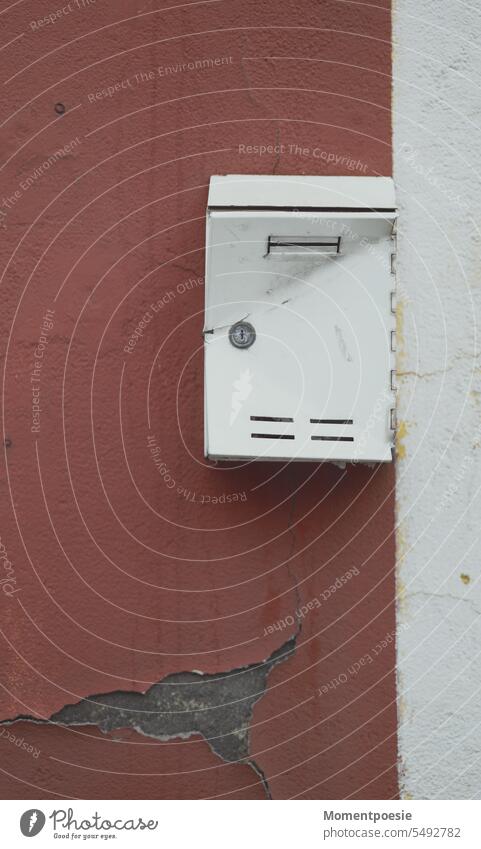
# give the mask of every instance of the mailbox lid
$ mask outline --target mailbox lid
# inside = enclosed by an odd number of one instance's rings
[[[386,211],[395,209],[395,193],[393,179],[386,177],[359,177],[341,176],[331,177],[294,175],[226,175],[211,177],[208,201],[209,208],[271,208],[294,209],[360,209]]]

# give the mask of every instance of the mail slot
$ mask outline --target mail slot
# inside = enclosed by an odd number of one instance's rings
[[[340,253],[341,238],[314,236],[269,236],[267,243],[267,255],[277,257],[279,256],[283,258],[291,256],[297,257],[305,255],[307,253],[319,255],[336,255]]]

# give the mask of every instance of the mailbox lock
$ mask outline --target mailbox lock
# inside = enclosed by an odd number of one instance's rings
[[[229,338],[232,345],[237,348],[249,348],[254,342],[256,338],[256,333],[254,328],[250,323],[242,321],[235,324],[229,329]]]

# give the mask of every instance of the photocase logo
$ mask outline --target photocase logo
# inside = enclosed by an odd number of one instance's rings
[[[32,837],[38,835],[43,828],[46,820],[44,813],[38,809],[27,810],[21,817],[20,822],[20,827],[22,834],[26,837]]]

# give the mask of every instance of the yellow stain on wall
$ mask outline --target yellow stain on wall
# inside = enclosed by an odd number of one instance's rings
[[[399,558],[399,545],[397,545],[398,555],[396,577],[396,605],[398,625],[405,622],[408,616],[407,606],[408,604],[408,596],[406,586],[400,575],[400,571],[402,567],[402,558]]]
[[[400,421],[398,424],[396,434],[396,455],[397,459],[402,460],[406,458],[406,447],[403,441],[406,437],[409,431],[409,427],[406,421]]]
[[[409,545],[406,535],[405,526],[401,524],[397,524],[396,529],[396,606],[398,626],[406,621],[407,615],[407,594],[405,582],[401,579],[401,572],[404,560],[409,550]]]

